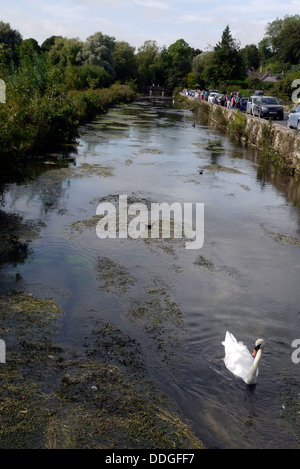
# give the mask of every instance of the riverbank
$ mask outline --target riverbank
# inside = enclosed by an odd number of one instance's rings
[[[269,121],[217,105],[208,103],[204,101],[190,97],[184,97],[183,95],[179,98],[185,100],[189,108],[191,108],[199,114],[204,114],[211,123],[219,128],[235,139],[241,141],[244,145],[248,145],[257,149],[265,160],[272,163],[274,166],[286,169],[291,174],[300,175],[300,138],[298,132],[287,128],[280,125],[275,122]]]
[[[7,96],[7,102],[0,109],[0,185],[8,182],[21,181],[25,174],[26,158],[48,149],[52,149],[62,145],[69,145],[75,142],[79,135],[79,126],[91,120],[98,114],[105,113],[112,105],[131,102],[137,94],[129,85],[114,84],[108,88],[79,90],[70,90],[66,92],[61,92],[56,95],[25,96],[8,87]]]

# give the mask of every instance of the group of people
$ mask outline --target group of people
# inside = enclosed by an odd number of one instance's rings
[[[240,107],[240,100],[242,99],[242,95],[238,92],[232,92],[229,94],[219,94],[216,90],[207,91],[207,90],[200,91],[199,89],[193,90],[184,89],[183,94],[206,101],[208,100],[210,93],[218,93],[211,97],[210,102],[233,109]]]

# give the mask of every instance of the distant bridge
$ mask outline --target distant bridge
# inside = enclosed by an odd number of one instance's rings
[[[141,87],[141,91],[142,91],[145,93],[149,93],[149,95],[157,95],[166,96],[164,95],[171,96],[172,94],[172,90],[166,88],[166,87],[158,85],[148,85],[150,86],[145,86]]]

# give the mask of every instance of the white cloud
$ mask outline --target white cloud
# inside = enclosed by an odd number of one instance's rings
[[[15,0],[2,7],[1,16],[2,21],[9,22],[14,29],[18,29],[24,38],[35,37],[40,43],[53,34],[83,39],[98,31],[113,36],[118,40],[124,40],[136,47],[142,45],[144,41],[149,39],[154,40],[160,45],[169,45],[182,37],[193,47],[206,48],[207,44],[215,45],[220,39],[223,31],[228,23],[230,27],[233,37],[240,40],[242,46],[252,43],[256,44],[263,38],[267,24],[278,17],[282,18],[287,14],[294,14],[300,10],[300,0],[263,0],[246,0],[242,2],[238,0],[230,0],[225,3],[220,0],[188,0],[184,2],[176,0]]]
[[[170,8],[169,4],[168,4],[164,2],[160,2],[152,0],[132,0],[132,3],[143,7],[147,7],[154,8],[160,10],[169,10]]]

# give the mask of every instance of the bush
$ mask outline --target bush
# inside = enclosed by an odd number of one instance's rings
[[[85,64],[80,66],[75,66],[71,65],[67,66],[65,73],[65,86],[69,89],[83,90],[89,88],[93,89],[98,88],[109,87],[111,84],[111,78],[108,72],[103,69],[105,68],[98,66]]]

